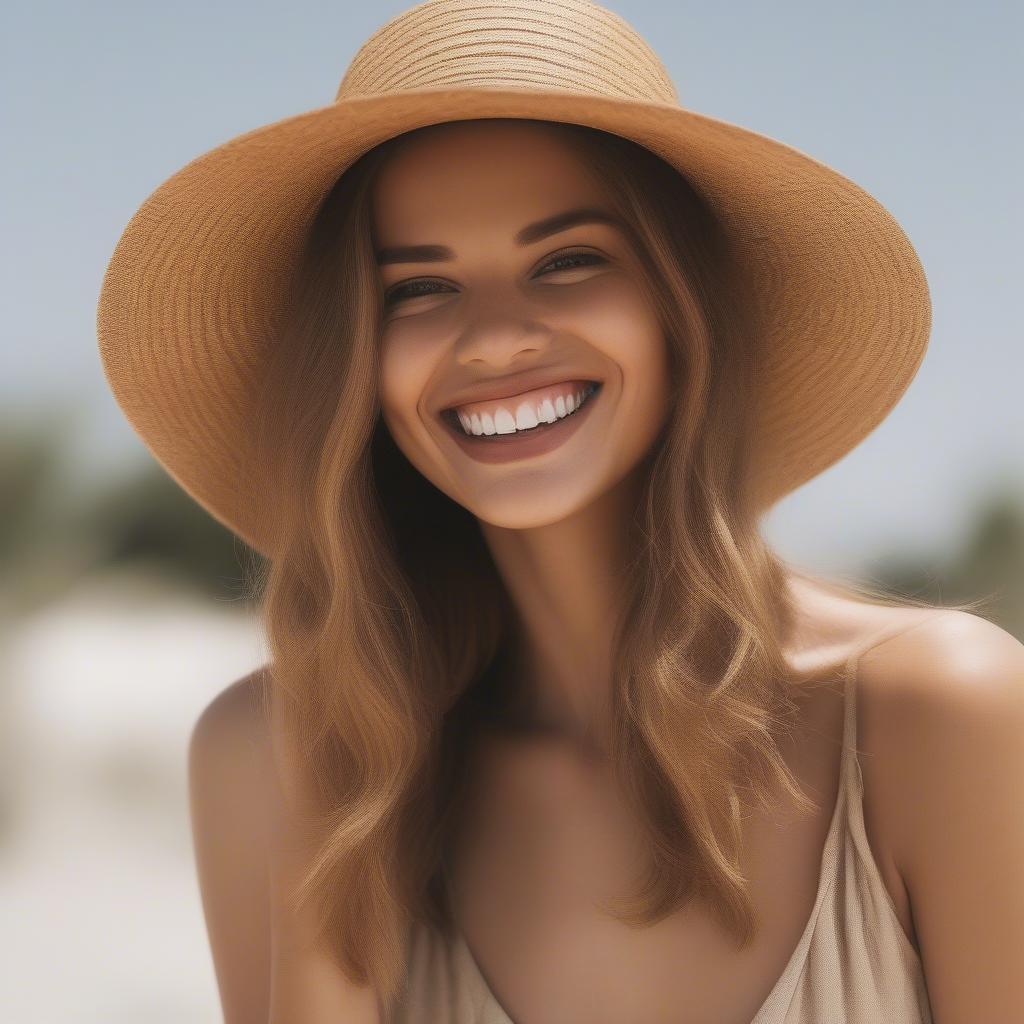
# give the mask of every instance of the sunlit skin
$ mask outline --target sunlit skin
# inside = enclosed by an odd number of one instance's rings
[[[371,197],[377,247],[448,246],[450,259],[381,264],[381,282],[390,297],[382,330],[381,399],[386,426],[413,466],[477,518],[525,627],[526,650],[517,683],[531,699],[531,723],[547,742],[495,742],[467,768],[471,795],[453,839],[448,873],[454,922],[469,960],[441,960],[443,987],[478,984],[486,1008],[519,1020],[669,1020],[753,1021],[774,991],[790,1001],[808,934],[836,949],[832,923],[818,913],[838,896],[853,933],[860,927],[850,910],[854,866],[877,875],[857,896],[883,915],[886,894],[896,917],[884,942],[895,942],[897,926],[924,961],[936,1020],[1011,1020],[1022,1000],[1009,958],[1021,945],[1016,893],[1024,838],[1018,823],[1023,662],[1018,640],[979,617],[859,602],[796,574],[788,578],[797,623],[785,651],[803,683],[794,687],[800,727],[779,739],[779,753],[818,812],[803,817],[780,805],[743,814],[737,869],[747,881],[758,931],[743,950],[699,898],[639,929],[608,918],[607,897],[636,893],[651,835],[593,753],[607,748],[611,633],[625,561],[626,524],[642,489],[646,460],[672,407],[665,339],[645,298],[637,255],[612,225],[585,224],[517,246],[518,232],[567,209],[602,208],[607,198],[556,133],[528,123],[445,124],[392,154]],[[259,709],[265,680],[262,668],[229,688],[205,710],[190,745],[190,797],[205,906],[224,1000],[238,1009],[233,1019],[381,1021],[372,987],[354,983],[312,942],[310,921],[283,908],[311,866],[273,764],[274,737]],[[561,447],[522,462],[480,464],[465,453],[436,414],[468,386],[536,366],[565,366],[566,375],[603,381],[590,415]],[[843,748],[845,666],[853,666],[855,762]],[[600,257],[574,269],[551,269],[552,260],[572,252]],[[834,816],[845,844],[832,851],[824,845]],[[395,288],[414,282],[428,295],[396,297]],[[836,855],[842,892],[823,874]],[[266,777],[248,768],[253,746]],[[812,980],[825,977],[818,954]]]
[[[381,403],[386,426],[410,462],[437,487],[476,516],[525,627],[525,680],[539,725],[587,748],[607,737],[611,625],[618,606],[616,582],[624,571],[626,525],[644,482],[640,463],[655,441],[669,410],[667,349],[663,331],[642,288],[640,262],[627,236],[611,223],[580,224],[522,246],[514,238],[526,226],[566,210],[591,206],[612,212],[602,188],[562,139],[544,126],[505,121],[446,124],[397,151],[379,175],[371,203],[376,248],[433,245],[451,248],[452,259],[381,264],[379,271],[386,298],[382,331]],[[545,454],[501,464],[481,464],[462,451],[436,414],[457,390],[517,371],[552,365],[565,368],[565,376],[604,381],[588,420],[560,446]],[[546,266],[559,257],[584,253],[588,258],[559,269]],[[397,297],[394,290],[415,281],[415,289]]]
[[[583,224],[520,247],[514,237],[529,224],[583,206],[608,209],[608,198],[560,137],[542,126],[507,121],[444,125],[395,153],[378,178],[371,203],[377,249],[426,245],[450,248],[452,259],[379,265],[386,300],[382,336],[381,403],[386,426],[411,463],[441,490],[476,516],[525,628],[523,666],[514,683],[529,696],[530,725],[555,744],[496,743],[474,767],[475,797],[453,858],[452,885],[456,922],[491,975],[501,1005],[529,1010],[575,998],[565,977],[590,971],[594,962],[617,965],[601,980],[602,992],[630,1007],[628,1019],[665,1020],[665,1006],[692,1005],[702,1020],[750,1019],[780,974],[811,912],[821,850],[838,790],[837,747],[842,728],[841,691],[810,687],[802,697],[803,731],[780,749],[798,780],[822,799],[818,813],[800,821],[776,812],[749,814],[744,825],[743,862],[764,927],[756,944],[740,958],[709,914],[682,910],[636,932],[598,913],[598,899],[633,891],[649,841],[605,767],[609,745],[612,639],[626,557],[627,523],[644,485],[645,461],[677,397],[670,387],[667,340],[642,287],[642,268],[628,238],[610,224]],[[604,381],[588,420],[557,449],[521,462],[482,464],[465,454],[436,413],[470,385],[534,366],[565,366],[566,375]],[[794,660],[826,667],[879,624],[867,612],[796,585],[800,606]],[[911,927],[908,899],[893,868],[885,877],[906,930]],[[571,252],[597,253],[601,261],[567,270],[547,269],[553,259]],[[553,947],[566,970],[551,968]],[[394,292],[417,281],[404,297]]]

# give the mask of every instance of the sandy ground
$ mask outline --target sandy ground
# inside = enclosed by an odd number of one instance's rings
[[[0,657],[0,955],[0,1020],[14,1024],[202,1024],[222,1021],[194,870],[187,802],[186,750],[190,729],[203,707],[219,690],[266,659],[254,616],[229,602],[205,602],[146,580],[129,576],[89,580],[64,599],[27,619],[4,623]]]

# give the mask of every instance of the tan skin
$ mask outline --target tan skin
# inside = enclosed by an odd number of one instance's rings
[[[385,264],[379,269],[385,290],[416,280],[436,282],[427,293],[389,304],[382,336],[381,408],[395,441],[421,473],[476,516],[526,630],[521,684],[529,695],[534,732],[485,744],[467,825],[459,840],[454,868],[456,922],[497,1000],[517,1024],[675,1022],[683,1006],[688,1024],[749,1024],[791,957],[814,904],[825,836],[837,794],[843,703],[834,670],[878,632],[894,625],[909,631],[870,650],[858,676],[858,747],[864,781],[864,818],[873,855],[904,933],[918,943],[904,865],[923,863],[921,821],[911,831],[906,806],[929,807],[926,781],[910,796],[897,781],[914,777],[914,749],[888,709],[920,686],[915,671],[934,683],[947,660],[932,610],[868,608],[794,576],[790,582],[800,621],[791,662],[824,682],[800,690],[801,732],[781,753],[820,810],[810,816],[753,814],[745,827],[743,863],[762,928],[752,946],[739,954],[710,914],[693,905],[640,932],[608,920],[596,906],[607,895],[631,891],[638,851],[636,823],[601,767],[608,729],[609,636],[624,559],[624,520],[642,484],[636,469],[663,422],[668,402],[664,339],[639,287],[639,266],[626,238],[608,224],[582,224],[522,247],[513,240],[522,227],[567,209],[607,205],[601,191],[557,136],[536,126],[498,122],[445,126],[398,151],[382,171],[373,198],[374,231],[379,246],[443,245],[453,252],[447,261]],[[243,774],[223,752],[243,733],[264,763],[268,745],[250,700],[259,681],[251,675],[228,689],[203,713],[192,747],[193,810],[200,877],[226,1019],[359,1024],[378,1020],[371,992],[357,989],[318,962],[277,956],[266,957],[292,934],[256,891],[270,858],[271,891],[285,876],[250,833],[266,826],[266,774]],[[568,375],[603,380],[604,394],[589,421],[561,447],[532,459],[489,466],[470,459],[448,436],[434,414],[457,389],[535,365],[564,365]],[[945,968],[959,955],[944,937],[965,921],[933,911],[932,960]],[[599,253],[602,261],[559,271],[544,268],[564,251]],[[980,1005],[967,979],[948,1005]],[[1003,642],[987,634],[970,638],[976,649]],[[271,812],[270,835],[283,831]],[[935,894],[953,888],[936,880]]]
[[[608,207],[605,195],[558,136],[533,124],[479,123],[446,126],[400,151],[379,177],[373,203],[375,232],[380,246],[447,245],[455,257],[440,263],[385,264],[380,271],[386,291],[414,280],[440,282],[388,305],[382,339],[382,406],[387,425],[410,461],[439,488],[475,514],[526,630],[527,666],[520,681],[533,696],[534,737],[490,741],[478,781],[474,811],[454,869],[462,930],[496,996],[516,1021],[567,1021],[587,1005],[577,979],[589,979],[590,1021],[670,1019],[672,1006],[686,1005],[698,1019],[747,1021],[760,1004],[798,940],[814,897],[820,852],[834,800],[835,746],[825,743],[799,766],[827,796],[821,813],[773,839],[770,821],[752,825],[749,848],[755,895],[768,921],[753,950],[737,955],[707,915],[687,911],[636,934],[601,917],[595,905],[600,896],[627,891],[637,851],[630,814],[609,784],[599,759],[607,729],[611,623],[617,606],[615,581],[622,572],[626,518],[642,481],[635,470],[664,421],[668,406],[666,348],[660,325],[640,288],[640,266],[627,238],[611,225],[585,223],[521,248],[512,240],[521,227],[575,206]],[[603,380],[605,393],[588,422],[564,445],[541,457],[497,465],[479,464],[452,442],[430,411],[468,383],[499,377],[518,369],[553,364]],[[599,252],[605,261],[597,266],[542,272],[565,250]],[[837,703],[817,703],[806,714],[835,741],[840,729]],[[593,978],[595,963],[616,965]]]
[[[609,209],[602,191],[554,133],[530,124],[446,125],[397,154],[379,176],[373,199],[375,237],[380,247],[441,243],[455,251],[445,262],[385,264],[380,271],[386,294],[402,283],[434,279],[431,294],[403,295],[386,306],[382,340],[381,400],[384,419],[396,442],[423,475],[478,518],[488,545],[526,628],[526,673],[536,700],[536,717],[569,737],[599,739],[607,724],[603,710],[610,681],[608,637],[617,603],[615,579],[622,575],[624,523],[642,482],[634,470],[665,420],[669,403],[667,357],[660,326],[640,290],[639,262],[624,234],[609,224],[582,224],[521,246],[512,239],[522,227],[578,206]],[[432,411],[469,385],[537,367],[563,367],[566,375],[604,382],[587,425],[563,445],[542,456],[496,465],[477,463],[456,445]],[[583,265],[548,268],[560,255],[591,255]]]

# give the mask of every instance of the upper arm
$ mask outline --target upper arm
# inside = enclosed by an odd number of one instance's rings
[[[891,848],[909,895],[935,1024],[971,1024],[978,1021],[1024,1020],[1024,743],[1024,645],[993,623],[970,613],[949,610],[881,644],[862,659],[861,675],[884,691],[886,799],[894,809]]]
[[[376,1024],[381,1018],[374,988],[352,983],[323,951],[302,948],[299,954],[274,929],[273,897],[281,880],[272,878],[273,857],[281,870],[281,855],[288,842],[273,814],[281,798],[280,779],[274,766],[271,737],[259,701],[264,678],[260,669],[228,686],[205,708],[193,728],[188,755],[190,802],[198,877],[225,1024],[255,1024],[259,1022]]]
[[[265,812],[260,773],[255,688],[260,677],[255,672],[226,688],[205,708],[193,728],[188,751],[189,792],[194,851],[204,913],[225,1024],[248,1024],[269,1019],[270,943],[268,871],[265,837]]]

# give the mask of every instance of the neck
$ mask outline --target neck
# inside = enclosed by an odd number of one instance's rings
[[[628,547],[629,528],[640,493],[637,476],[625,479],[594,503],[567,520],[527,530],[510,530],[481,522],[481,527],[516,611],[515,645],[509,661],[510,685],[516,695],[515,728],[557,737],[590,752],[607,750],[611,719],[611,666],[613,637],[623,609],[624,581],[631,552]]]

